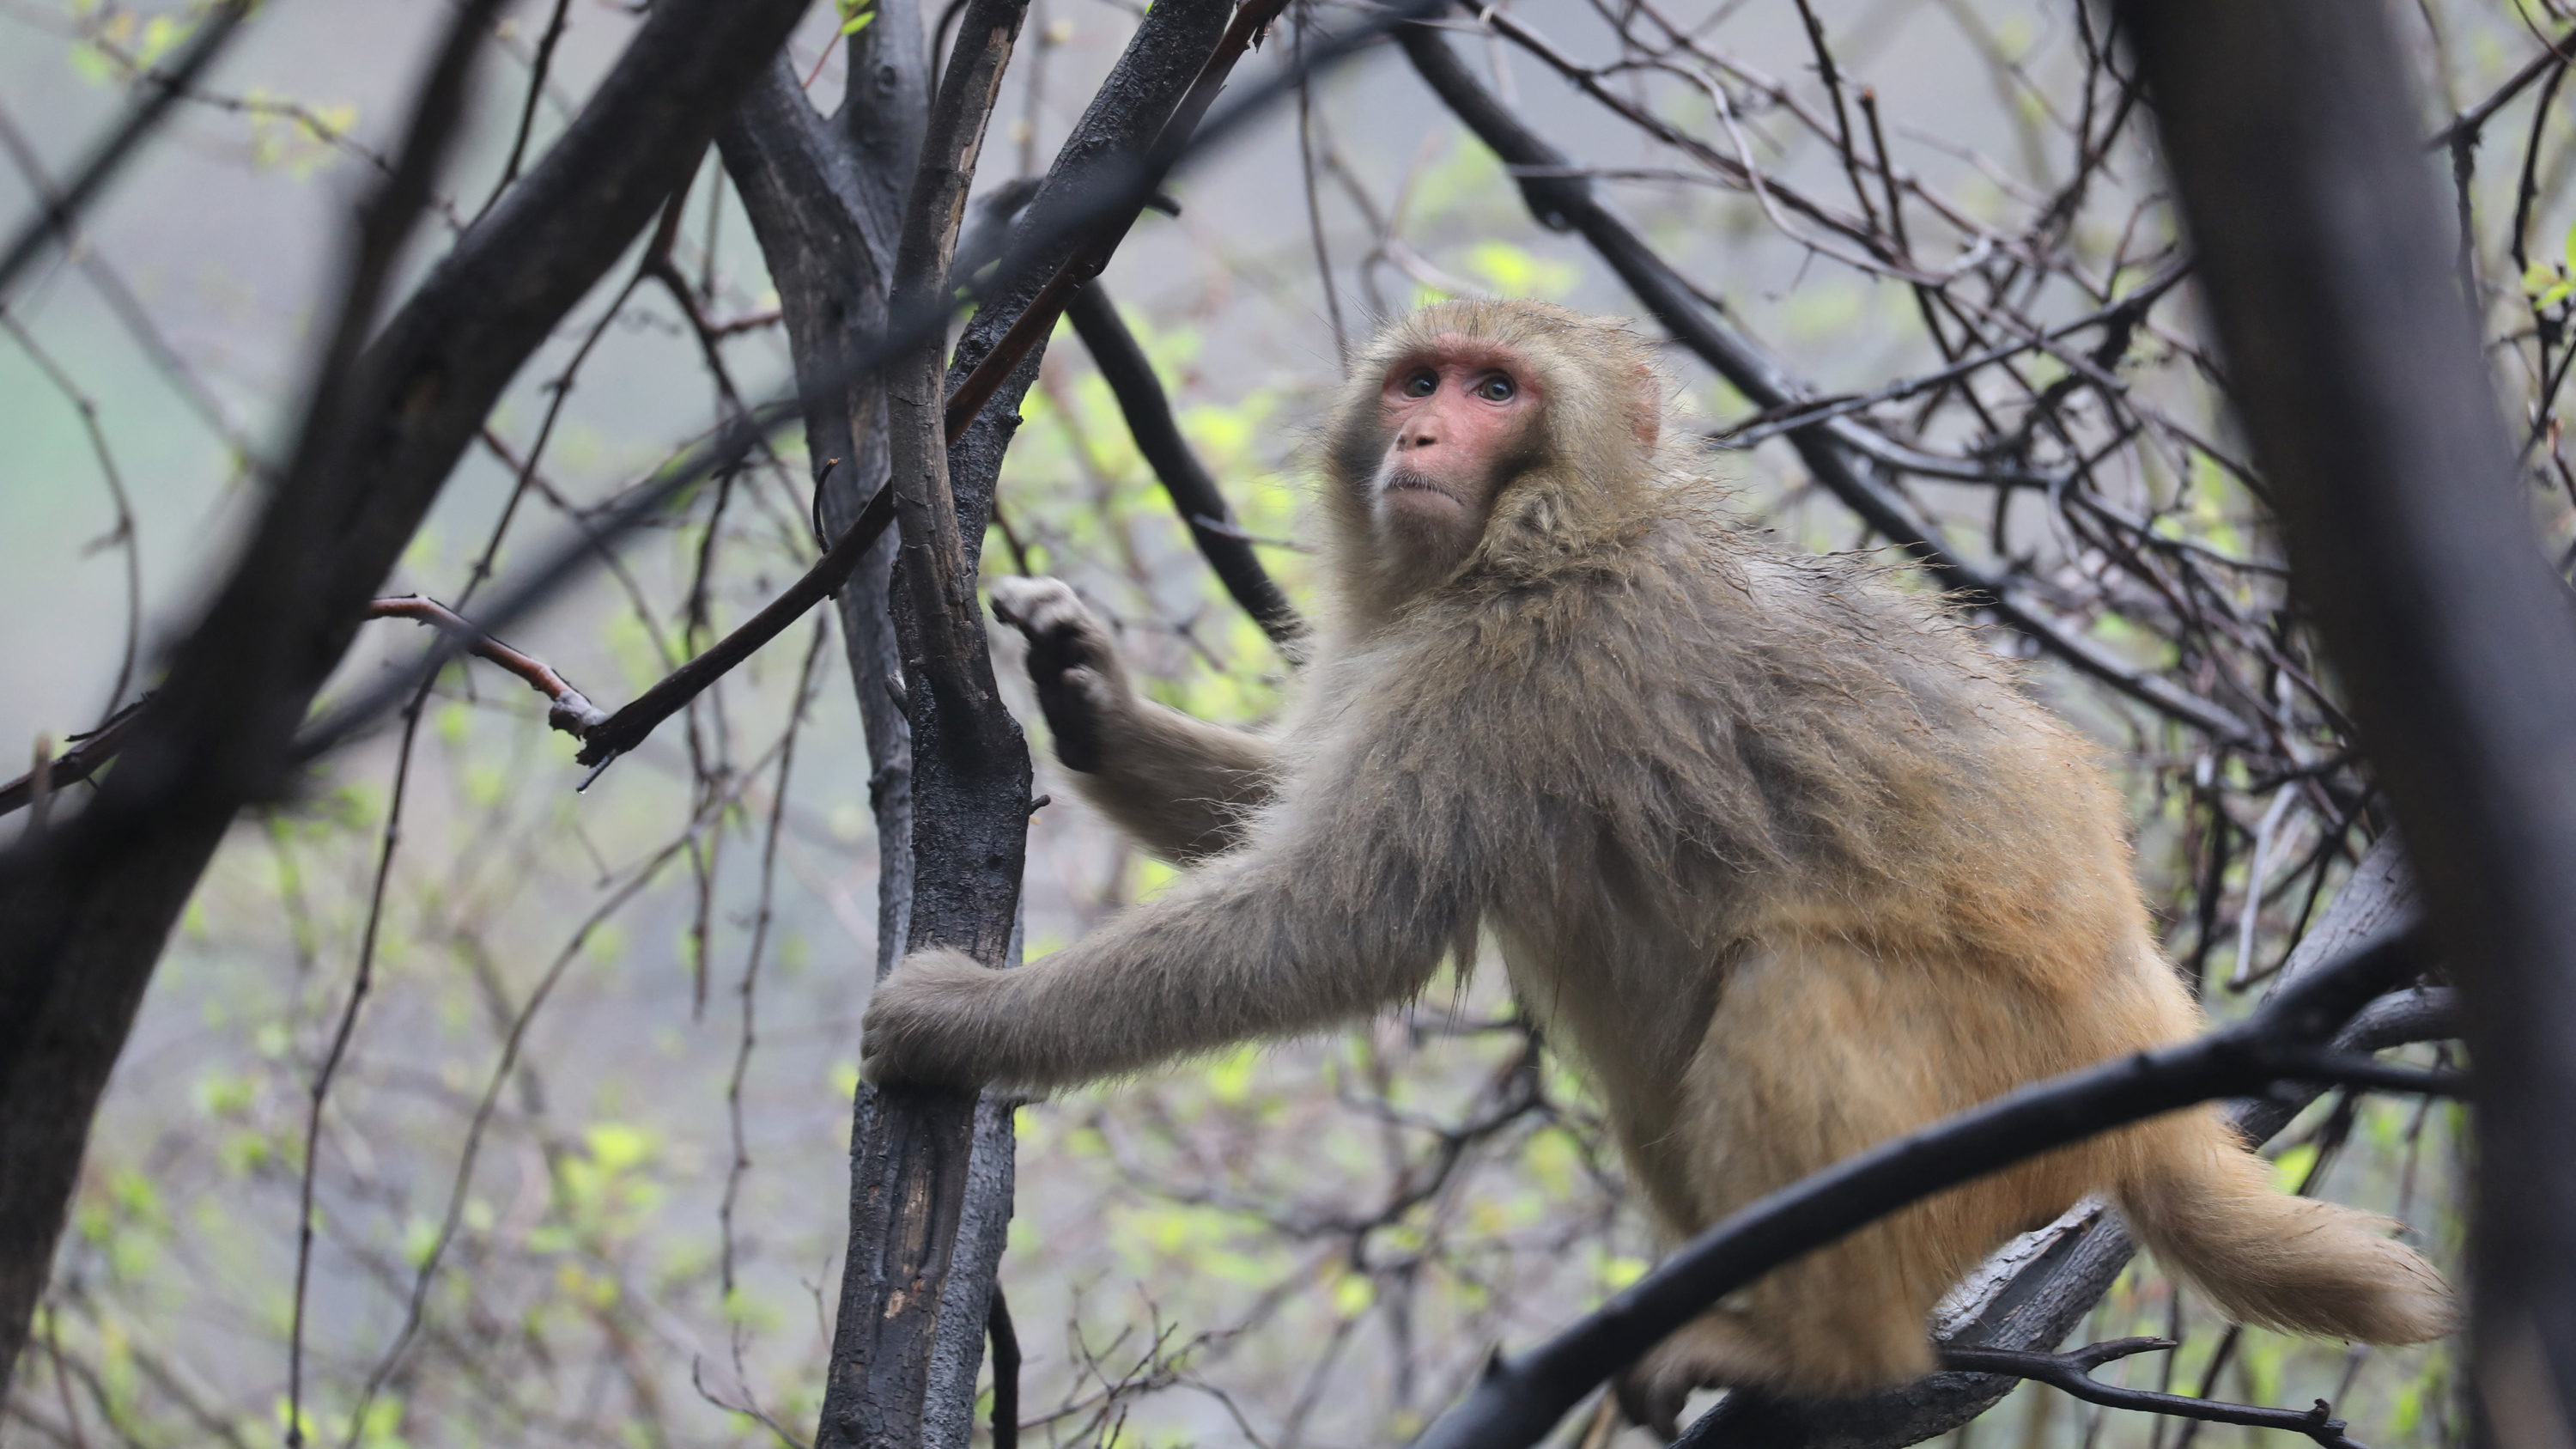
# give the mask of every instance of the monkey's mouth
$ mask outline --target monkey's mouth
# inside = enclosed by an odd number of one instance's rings
[[[1426,494],[1457,505],[1463,501],[1456,494],[1427,475],[1411,470],[1394,470],[1387,475],[1381,490],[1382,495],[1391,496],[1400,493]]]

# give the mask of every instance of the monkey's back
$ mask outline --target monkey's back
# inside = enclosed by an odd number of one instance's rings
[[[1643,877],[1688,886],[1718,914],[1700,925],[1727,935],[1746,914],[1839,917],[1839,929],[1903,933],[1919,946],[1950,938],[1991,951],[2042,922],[2058,940],[2071,917],[2098,917],[2123,933],[2143,922],[2122,830],[2123,808],[2098,752],[2025,692],[2012,666],[1986,650],[1952,605],[1865,561],[1794,553],[1728,514],[1718,486],[1687,479],[1663,490],[1613,534],[1535,566],[1471,569],[1425,605],[1425,616],[1369,688],[1396,702],[1413,695],[1439,725],[1473,725],[1459,788],[1552,821],[1560,835],[1584,814]]]

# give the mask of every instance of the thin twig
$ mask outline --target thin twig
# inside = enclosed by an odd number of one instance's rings
[[[498,665],[546,697],[549,701],[548,720],[550,728],[585,739],[613,717],[601,710],[546,663],[498,641],[455,612],[427,596],[413,595],[372,600],[367,611],[370,618],[403,618],[434,627],[457,638],[468,653]]]

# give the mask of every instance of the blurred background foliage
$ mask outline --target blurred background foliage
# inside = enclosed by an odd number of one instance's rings
[[[538,700],[494,673],[451,669],[407,753],[391,730],[318,770],[296,802],[238,826],[174,939],[98,1124],[72,1229],[0,1436],[27,1445],[269,1444],[283,1436],[305,1122],[401,800],[371,995],[320,1119],[302,1437],[344,1445],[793,1443],[814,1423],[841,1251],[857,1023],[872,973],[876,857],[857,710],[837,653],[809,621],[586,790]],[[1020,1109],[1020,1195],[1003,1276],[1026,1353],[1026,1436],[1054,1445],[1393,1443],[1456,1393],[1493,1344],[1527,1342],[1637,1276],[1653,1254],[1579,1078],[1532,1039],[1491,971],[1447,974],[1412,1012],[1333,1039],[1229,1056]],[[1459,36],[1487,84],[1600,174],[1659,249],[1830,398],[1929,374],[1997,317],[2039,333],[2114,305],[2176,254],[2147,128],[2093,114],[2102,63],[2070,0],[1815,0],[1687,0],[1671,6],[1524,3],[1505,11],[1587,65],[1656,50],[1579,93],[1524,45]],[[0,742],[41,751],[133,695],[248,511],[248,458],[278,435],[350,197],[376,167],[437,8],[384,0],[270,0],[182,122],[0,321]],[[2183,286],[2105,358],[2044,349],[1865,410],[1893,436],[2023,468],[2082,455],[2071,484],[1914,483],[1945,538],[2005,563],[2090,637],[2239,711],[2269,712],[2261,747],[2220,747],[1996,633],[1995,646],[2117,755],[2135,810],[2140,868],[2170,950],[2220,1018],[2240,1013],[2384,824],[2291,602]],[[1303,602],[1308,432],[1369,320],[1445,294],[1502,294],[1636,310],[1581,243],[1532,224],[1509,175],[1387,54],[1317,83],[1302,123],[1287,111],[1186,180],[1177,219],[1147,219],[1106,275],[1244,530]],[[608,285],[526,371],[389,586],[458,602],[722,418],[787,378],[775,293],[712,159],[691,194],[676,253],[725,374],[667,293]],[[1078,344],[1058,335],[1005,472],[988,569],[1060,573],[1115,622],[1156,698],[1215,719],[1266,717],[1294,673],[1203,567]],[[790,439],[511,637],[612,708],[755,609],[814,558],[805,460]],[[2569,120],[2552,77],[2495,113],[2470,158],[2465,252],[2551,543],[2576,541],[2556,414],[2576,262]],[[2169,1333],[2181,1350],[2120,1363],[2126,1382],[2288,1406],[2328,1397],[2371,1445],[2461,1441],[2448,1348],[2369,1353],[2226,1328],[2142,1260],[2093,1316],[2091,1337]],[[0,0],[0,208],[17,217],[202,14],[191,1]],[[2389,1212],[2446,1263],[2459,1252],[2457,1108],[2376,1099],[2320,1104],[2275,1146],[2281,1183]],[[612,0],[524,0],[503,30],[416,270],[485,205],[534,77],[537,145],[558,129],[635,22]],[[1036,0],[982,180],[1038,172],[1135,23],[1129,0]],[[2560,0],[2391,0],[2415,51],[2429,136],[2568,32]],[[1171,879],[1117,840],[1042,763],[1025,907],[1032,956]],[[1865,85],[1915,215],[1903,255],[1836,236],[1794,203],[1844,184],[1845,156],[1817,136]],[[1991,1446],[2173,1449],[2255,1432],[2108,1413],[2029,1386],[1958,1437]],[[1878,545],[1776,439],[1717,453],[1748,509],[1820,550]],[[1762,427],[1741,396],[1677,350],[1673,374],[1713,432]],[[791,56],[826,105],[841,86],[840,13],[818,7]],[[339,686],[369,678],[416,641],[395,622],[370,625]],[[1835,211],[1892,236],[1856,170]],[[1334,12],[1300,7],[1257,70]],[[554,18],[568,23],[542,77],[531,66]]]

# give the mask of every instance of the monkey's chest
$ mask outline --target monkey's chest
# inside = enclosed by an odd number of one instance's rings
[[[1672,931],[1624,913],[1607,913],[1581,922],[1498,922],[1492,930],[1516,998],[1554,1045],[1576,1057],[1619,1115],[1652,1111],[1650,1104],[1665,1102],[1699,1048],[1715,1008],[1723,965]]]

